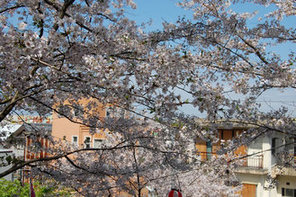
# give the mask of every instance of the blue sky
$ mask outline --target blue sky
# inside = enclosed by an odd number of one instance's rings
[[[140,24],[142,22],[148,22],[150,18],[153,21],[151,29],[158,29],[162,27],[162,22],[164,21],[173,22],[177,20],[178,16],[182,16],[186,15],[187,17],[191,16],[190,12],[185,10],[181,8],[176,5],[178,1],[176,0],[134,0],[134,1],[137,5],[137,9],[128,12],[128,16],[135,20]]]
[[[179,16],[183,17],[184,16],[189,19],[192,18],[192,11],[186,10],[177,6],[178,0],[133,0],[137,5],[137,10],[129,10],[127,16],[135,20],[139,25],[143,22],[147,22],[152,18],[152,25],[147,30],[154,30],[161,29],[163,21],[171,22],[175,22]],[[239,4],[231,8],[239,12],[250,12],[257,11],[260,13],[248,23],[251,26],[256,24],[259,17],[263,16],[273,9],[277,8],[273,5],[267,7],[256,5],[252,3],[247,3],[243,4]],[[293,44],[283,44],[280,46],[270,47],[271,52],[276,50],[281,51],[281,55],[286,58],[289,51],[295,50]],[[280,21],[284,24],[294,28],[295,26],[296,17],[287,17]]]

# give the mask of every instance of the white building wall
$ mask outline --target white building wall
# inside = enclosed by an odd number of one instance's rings
[[[247,159],[248,165],[249,166],[257,167],[261,165],[260,164],[264,163],[263,162],[261,158],[263,158],[262,145],[262,138],[260,138],[255,141],[252,142],[247,148],[247,154],[250,155]]]
[[[4,158],[8,156],[13,154],[11,150],[6,149],[2,149],[1,151],[0,149],[0,155],[1,159],[2,157]],[[0,167],[0,173],[4,172],[12,167],[12,165],[7,165],[9,166]],[[13,181],[13,177],[12,173],[8,175],[7,175],[4,177],[3,178],[9,181]]]
[[[271,159],[271,147],[272,149],[271,142],[271,138],[269,136],[265,136],[262,141],[262,145],[263,157],[263,167],[264,169],[268,169],[269,172],[271,169],[272,164]]]
[[[277,191],[277,195],[275,196],[280,197],[281,197],[282,188],[292,189],[296,190],[296,176],[281,176],[281,175],[277,177],[278,182]]]
[[[280,176],[276,177],[278,183],[275,187],[268,189],[265,188],[269,185],[267,178],[267,174],[271,173],[273,167],[276,163],[276,159],[272,152],[272,138],[277,138],[276,143],[276,147],[283,145],[283,136],[277,133],[273,133],[272,135],[265,136],[257,139],[250,144],[249,145],[247,151],[248,155],[254,155],[248,158],[248,165],[251,164],[251,160],[253,163],[252,157],[263,155],[263,169],[257,169],[253,169],[248,172],[250,173],[237,173],[239,180],[244,184],[252,184],[256,185],[256,197],[281,197],[282,189],[283,188],[296,189],[296,176]],[[262,174],[262,171],[266,172]],[[251,168],[253,167],[248,167]]]
[[[267,183],[266,180],[267,177],[266,174],[261,175],[251,174],[242,174],[238,173],[237,176],[239,180],[240,180],[242,184],[253,184],[257,186],[256,189],[256,196],[259,197],[281,197],[281,190],[279,186],[273,188],[267,189],[265,187]]]

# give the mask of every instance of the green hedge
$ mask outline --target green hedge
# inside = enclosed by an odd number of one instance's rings
[[[4,179],[0,179],[0,197],[29,197],[30,195],[30,191],[29,184],[25,183],[22,187],[21,182],[17,180],[12,182],[13,181],[8,181]],[[51,183],[47,185],[38,183],[39,182],[35,182],[34,185],[34,189],[36,196],[37,197],[45,197],[58,196],[67,197],[71,196],[71,194],[69,190],[65,189],[61,189]]]

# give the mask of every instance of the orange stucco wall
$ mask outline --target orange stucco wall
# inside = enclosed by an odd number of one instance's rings
[[[105,137],[105,132],[101,130],[97,131],[97,133],[93,134],[91,134],[89,128],[86,126],[81,124],[75,123],[71,121],[66,118],[58,116],[57,113],[53,113],[52,122],[52,135],[55,140],[65,140],[69,142],[72,142],[73,135],[78,137],[78,141],[79,147],[83,147],[84,141],[86,137],[91,137],[90,142],[92,148],[93,146],[94,139],[104,139]],[[106,111],[106,107],[99,103],[97,109],[91,111],[90,113],[97,113],[98,116],[103,119],[105,117]],[[84,99],[82,100],[76,101],[85,106],[87,104],[88,100]],[[76,121],[79,122],[78,118]]]

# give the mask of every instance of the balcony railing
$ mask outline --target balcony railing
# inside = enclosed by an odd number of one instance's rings
[[[254,156],[250,156],[243,158],[242,166],[245,167],[259,168],[263,168],[263,155],[252,155]]]
[[[240,159],[240,166],[245,167],[259,168],[263,168],[263,155],[252,155],[254,156],[250,156]],[[211,158],[216,156],[218,154],[211,152],[198,152],[198,154],[200,158],[200,160],[204,161],[207,160],[211,159]]]

